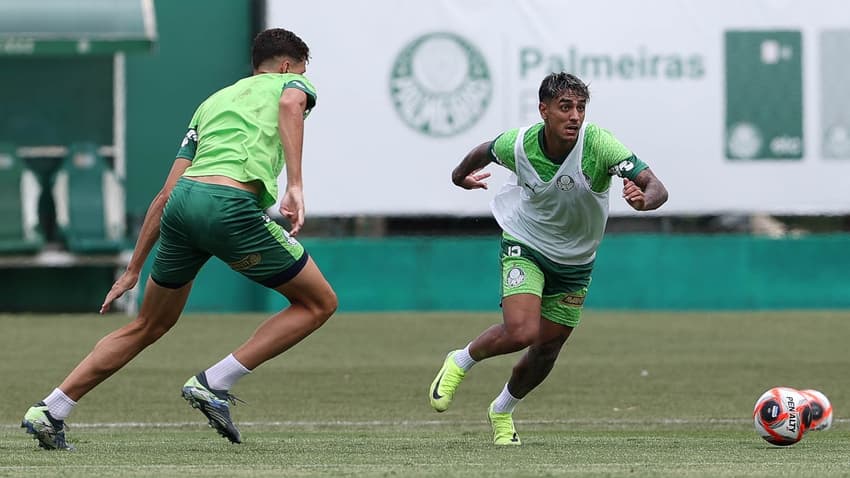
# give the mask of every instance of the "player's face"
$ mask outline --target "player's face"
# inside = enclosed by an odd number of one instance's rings
[[[573,142],[577,140],[580,129],[584,121],[587,99],[568,90],[559,96],[551,100],[547,103],[540,103],[539,107],[541,116],[548,128],[564,141]]]

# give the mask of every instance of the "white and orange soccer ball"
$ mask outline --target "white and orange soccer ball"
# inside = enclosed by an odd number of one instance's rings
[[[831,427],[833,419],[833,408],[828,398],[821,391],[810,389],[800,390],[809,403],[811,408],[812,414],[811,424],[808,430],[825,430]]]
[[[800,441],[811,423],[811,408],[805,396],[799,391],[790,387],[774,387],[763,393],[756,402],[753,414],[755,428],[761,437],[772,444],[780,446],[788,446]]]

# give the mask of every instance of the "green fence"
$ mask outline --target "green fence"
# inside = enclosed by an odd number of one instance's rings
[[[656,235],[613,235],[605,239],[599,251],[586,308],[599,309],[674,310],[850,309],[850,233],[775,240],[742,236]],[[499,295],[498,238],[438,238],[334,239],[303,238],[303,242],[339,295],[341,311],[498,311]],[[88,266],[73,268],[0,269],[0,279],[5,285],[0,301],[0,312],[95,312],[115,277],[109,268]],[[187,305],[187,312],[223,312],[274,311],[286,306],[286,300],[234,272],[213,257],[199,274]],[[150,267],[150,259],[141,279],[143,285]]]
[[[586,307],[599,309],[700,310],[836,309],[850,307],[850,234],[837,234],[778,240],[743,236],[654,235],[613,235],[606,238],[600,248]],[[441,238],[331,239],[304,239],[304,243],[338,293],[342,311],[455,310],[476,311],[497,310],[499,301],[498,238]],[[214,258],[200,274],[187,307],[190,311],[274,311],[287,304],[280,296],[248,281]]]

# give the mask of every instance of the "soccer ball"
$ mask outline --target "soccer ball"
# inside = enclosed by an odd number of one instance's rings
[[[805,432],[811,423],[811,408],[804,395],[799,391],[790,387],[774,387],[763,393],[756,402],[753,414],[755,428],[759,435],[771,444],[782,446],[791,445],[801,440]]]
[[[810,404],[812,417],[809,430],[825,430],[831,427],[833,419],[833,408],[828,398],[821,391],[810,389],[805,390],[801,390],[801,392]]]

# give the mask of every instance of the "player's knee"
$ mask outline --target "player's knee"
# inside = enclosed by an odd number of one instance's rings
[[[535,354],[539,356],[541,361],[550,362],[554,362],[558,357],[562,347],[563,342],[549,342],[536,347],[535,348]]]
[[[140,315],[132,322],[128,326],[129,335],[135,337],[138,342],[144,345],[148,345],[156,341],[169,331],[173,323],[166,323],[162,321],[152,320],[144,316]]]
[[[323,323],[331,317],[338,309],[338,298],[336,294],[333,290],[329,290],[319,301],[317,315],[320,320]]]
[[[327,290],[301,301],[301,303],[308,311],[315,323],[316,329],[323,324],[336,312],[338,305],[338,299],[335,293],[332,289],[328,288]]]
[[[515,343],[519,347],[524,348],[529,346],[534,342],[537,337],[539,328],[533,324],[524,324],[519,326],[507,327],[506,330],[507,334],[511,341]]]

